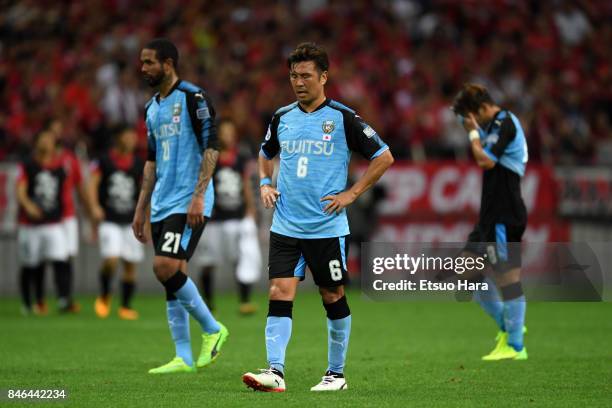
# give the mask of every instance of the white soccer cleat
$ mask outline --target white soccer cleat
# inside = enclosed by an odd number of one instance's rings
[[[269,367],[268,369],[260,369],[260,373],[256,374],[249,372],[243,375],[242,378],[243,382],[250,388],[256,391],[269,392],[284,392],[286,389],[284,379]]]
[[[348,385],[345,378],[334,375],[329,371],[322,377],[322,381],[318,384],[312,387],[310,391],[335,391],[344,390],[348,389]]]

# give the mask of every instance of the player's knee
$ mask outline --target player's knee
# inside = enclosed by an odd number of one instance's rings
[[[293,300],[293,291],[290,285],[275,282],[271,282],[269,289],[269,300]]]
[[[178,268],[176,264],[177,263],[170,259],[160,258],[155,258],[153,265],[154,272],[157,278],[160,282],[164,282],[167,280],[177,272]]]
[[[319,292],[322,298],[323,304],[331,304],[336,302],[341,299],[345,295],[343,286],[339,286],[335,287],[320,287]]]
[[[110,274],[114,273],[117,267],[118,263],[118,258],[114,257],[110,257],[112,258],[106,258],[103,263],[102,268],[103,269],[103,273]]]
[[[520,268],[512,268],[505,271],[496,273],[495,276],[495,280],[498,287],[503,287],[518,283],[520,283]]]

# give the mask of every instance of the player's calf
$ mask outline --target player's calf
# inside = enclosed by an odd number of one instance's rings
[[[329,291],[322,288],[321,293],[342,293],[343,296],[332,303],[325,303],[326,296],[323,296],[327,317],[328,335],[328,368],[320,383],[312,387],[310,391],[334,391],[346,389],[347,385],[343,374],[346,358],[351,327],[351,313],[342,287],[339,287],[340,290]]]

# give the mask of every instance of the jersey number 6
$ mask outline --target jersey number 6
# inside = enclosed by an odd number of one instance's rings
[[[299,178],[303,178],[307,176],[308,157],[304,156],[300,156],[298,160],[297,167],[297,177]]]
[[[340,281],[342,278],[342,271],[340,263],[340,261],[336,259],[335,260],[331,260],[329,263],[329,267],[331,278],[334,281]]]

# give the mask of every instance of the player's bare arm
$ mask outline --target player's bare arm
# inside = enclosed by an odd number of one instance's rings
[[[149,207],[156,180],[156,163],[153,161],[146,161],[143,172],[143,178],[142,185],[137,205],[135,210],[132,228],[135,236],[141,243],[146,243],[147,241],[145,230],[147,208]]]
[[[245,216],[255,218],[256,216],[256,207],[252,192],[253,192],[252,182],[251,181],[251,177],[248,176],[250,172],[246,172],[243,176],[243,194],[245,205]]]
[[[99,197],[98,193],[101,180],[101,175],[97,173],[93,173],[90,178],[89,184],[88,185],[89,201],[92,207],[91,218],[93,224],[97,224],[103,220],[105,216],[104,210],[102,208],[99,201]]]
[[[260,194],[262,202],[267,209],[273,208],[280,193],[271,185],[271,179],[273,174],[274,168],[274,160],[269,160],[260,154],[258,158],[259,175],[262,182],[260,190]]]
[[[331,195],[321,198],[321,201],[329,201],[324,210],[327,214],[338,213],[351,204],[362,194],[374,185],[393,163],[394,159],[390,151],[388,150],[371,161],[364,175],[348,190],[336,195]]]
[[[17,184],[17,198],[18,202],[24,209],[30,218],[34,220],[38,220],[42,219],[43,215],[42,211],[27,195],[28,184],[23,181]]]
[[[97,242],[98,236],[97,232],[99,223],[103,221],[105,217],[105,213],[99,202],[99,197],[98,193],[101,180],[101,175],[95,171],[90,177],[89,182],[87,186],[87,191],[89,198],[89,202],[91,206],[90,219],[91,224],[92,228],[92,239]]]
[[[91,200],[91,197],[88,190],[86,183],[84,181],[78,184],[76,189],[77,191],[77,195],[82,206],[85,208],[87,216],[91,219],[95,218],[94,217],[94,204]]]
[[[476,120],[471,112],[464,120],[463,124],[465,129],[468,133],[470,139],[471,149],[474,157],[478,166],[485,169],[490,169],[495,166],[495,162],[490,159],[485,153],[479,138],[478,131],[478,125]]]
[[[193,228],[204,223],[204,217],[203,213],[204,207],[204,194],[213,175],[217,162],[219,154],[218,150],[211,148],[207,148],[204,153],[199,172],[198,180],[194,192],[187,214],[187,224]]]

